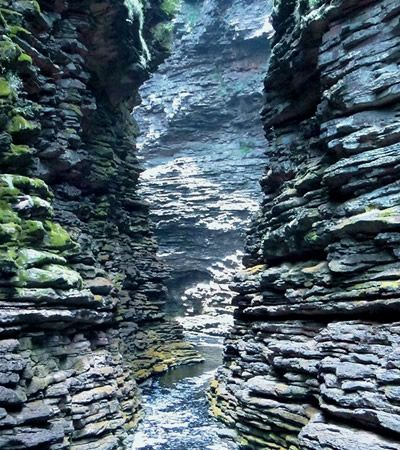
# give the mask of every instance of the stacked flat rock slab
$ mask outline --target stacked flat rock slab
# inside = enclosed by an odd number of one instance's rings
[[[265,141],[260,123],[259,112],[262,106],[262,78],[267,69],[269,54],[271,1],[215,0],[182,1],[174,25],[174,40],[171,55],[139,90],[144,102],[134,111],[143,134],[139,137],[140,153],[146,169],[142,176],[143,195],[151,201],[151,217],[155,224],[161,255],[171,269],[170,293],[180,315],[187,315],[181,323],[187,328],[220,334],[231,322],[231,307],[232,293],[227,286],[240,266],[246,229],[251,215],[256,213],[260,191],[258,182],[265,164],[263,153]]]
[[[399,183],[400,101],[399,66],[400,44],[400,5],[394,0],[338,1],[328,2],[276,2],[273,17],[276,32],[270,66],[265,82],[265,105],[262,114],[268,141],[268,167],[261,181],[264,195],[259,214],[249,234],[245,263],[248,268],[235,278],[235,327],[226,341],[224,365],[212,385],[210,396],[213,414],[237,428],[243,448],[306,450],[400,449],[400,356],[399,347],[400,311],[400,187]]]
[[[149,229],[147,208],[136,191],[140,169],[134,150],[135,123],[128,120],[139,85],[165,54],[165,48],[153,38],[149,30],[158,23],[165,23],[170,17],[156,3],[144,10],[133,2],[113,1],[68,1],[63,2],[4,0],[0,2],[0,168],[0,438],[0,449],[83,450],[108,450],[125,448],[129,431],[135,426],[141,414],[137,382],[175,365],[200,359],[193,349],[182,341],[182,330],[176,323],[167,321],[163,310],[166,299],[165,270],[156,257],[156,244]],[[148,32],[147,44],[141,33]]]

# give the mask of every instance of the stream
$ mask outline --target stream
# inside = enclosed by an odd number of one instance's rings
[[[229,430],[222,424],[213,419],[208,413],[208,405],[206,397],[206,391],[216,369],[221,364],[222,358],[222,338],[208,336],[198,337],[189,336],[189,340],[194,343],[205,359],[203,363],[178,367],[168,372],[157,379],[150,385],[143,388],[143,400],[145,415],[135,434],[131,450],[235,450],[239,448],[228,438]]]

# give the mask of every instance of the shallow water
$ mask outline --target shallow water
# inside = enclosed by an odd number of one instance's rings
[[[209,337],[191,338],[205,358],[205,363],[179,367],[170,371],[153,382],[151,386],[144,388],[143,399],[146,416],[139,426],[133,440],[132,450],[234,450],[238,448],[232,441],[227,439],[227,429],[208,415],[208,404],[206,398],[206,392],[209,383],[217,367],[221,364],[222,356],[222,342],[221,338]]]

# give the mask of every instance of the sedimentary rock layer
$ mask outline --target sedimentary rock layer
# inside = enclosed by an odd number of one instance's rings
[[[258,180],[262,175],[264,138],[259,116],[262,105],[262,76],[268,70],[271,2],[256,0],[188,0],[182,2],[174,24],[175,36],[172,54],[140,91],[143,101],[135,113],[143,133],[139,139],[140,151],[146,170],[143,175],[143,193],[151,203],[151,217],[154,222],[162,256],[171,269],[170,292],[179,312],[191,315],[207,314],[200,323],[199,316],[193,322],[185,318],[184,325],[197,327],[218,325],[222,315],[230,312],[232,295],[227,286],[240,265],[244,238],[250,215],[256,211],[260,192]]]
[[[165,54],[165,46],[153,35],[154,28],[165,26],[171,15],[159,1],[146,5],[133,1],[1,1],[0,5],[0,108],[0,253],[0,448],[5,449],[46,449],[107,450],[124,448],[127,433],[137,422],[140,412],[136,382],[175,364],[198,358],[194,351],[182,342],[182,331],[178,324],[164,320],[165,270],[155,255],[156,245],[149,228],[147,207],[136,192],[140,168],[134,151],[135,123],[130,120],[130,112],[137,99],[137,88]]]
[[[268,166],[261,182],[264,194],[259,214],[249,234],[245,263],[248,268],[236,278],[236,324],[226,343],[224,366],[213,383],[211,398],[214,413],[229,424],[236,424],[245,448],[326,450],[347,449],[400,449],[400,364],[399,341],[400,320],[399,247],[400,240],[399,127],[400,95],[399,72],[400,38],[400,5],[394,0],[276,2],[273,19],[276,32],[269,70],[265,82],[265,104],[262,115],[268,140]]]

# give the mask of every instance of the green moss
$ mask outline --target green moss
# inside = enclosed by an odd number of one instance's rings
[[[388,281],[382,281],[381,283],[381,287],[385,289],[398,290],[400,287],[400,280],[392,280]]]
[[[66,110],[67,109],[69,109],[76,113],[78,116],[82,117],[83,115],[81,108],[77,105],[70,103],[69,103],[65,105]],[[73,131],[75,131],[74,129]]]
[[[17,261],[16,262],[17,257],[17,253],[15,248],[13,247],[9,247],[5,249],[0,249],[0,273],[13,274],[17,272],[19,267]]]
[[[304,240],[309,243],[312,243],[317,241],[319,237],[317,233],[318,232],[312,231],[305,235]]]
[[[62,257],[53,253],[48,252],[44,251],[39,251],[34,249],[28,248],[23,248],[18,251],[16,260],[17,259],[19,266],[27,268],[32,267],[39,267],[44,265],[53,264],[57,264],[62,265],[66,264],[66,260]]]
[[[7,130],[10,134],[17,134],[23,132],[35,132],[40,130],[40,127],[38,123],[29,121],[20,115],[15,115],[10,121],[8,125]]]
[[[25,53],[21,53],[18,58],[18,62],[32,64],[32,60],[31,56]]]
[[[59,224],[49,221],[45,221],[44,226],[46,231],[46,235],[44,240],[46,247],[48,247],[57,250],[62,250],[72,247],[73,243],[67,231],[62,228]]]
[[[8,26],[8,29],[9,35],[13,36],[22,35],[29,35],[31,34],[29,31],[22,27],[17,25],[11,25],[13,26]]]
[[[32,153],[32,149],[29,146],[25,145],[21,145],[11,144],[11,152],[14,154],[18,156],[27,154],[28,153]]]
[[[167,49],[170,49],[172,45],[173,31],[173,24],[171,23],[160,23],[155,27],[153,29],[153,35],[156,41],[162,46]]]
[[[20,271],[16,280],[17,286],[22,287],[26,286],[44,288],[48,287],[58,289],[81,288],[83,283],[79,274],[75,271],[59,264],[50,264],[40,268],[35,267]]]
[[[181,0],[163,0],[162,5],[161,3],[161,8],[167,15],[172,16],[177,12],[181,2],[179,1]]]
[[[31,0],[30,2],[32,5],[36,13],[40,14],[41,12],[41,10],[39,2],[35,0]]]
[[[21,240],[25,242],[34,243],[37,245],[38,241],[42,241],[46,233],[42,222],[37,220],[26,220],[22,222],[21,227],[22,227]]]
[[[36,178],[32,178],[20,175],[8,174],[0,175],[0,192],[7,188],[12,190],[15,189],[24,194],[35,195],[44,199],[51,199],[52,195],[47,186],[45,182],[41,180]]]
[[[0,224],[0,242],[3,243],[12,241],[17,242],[20,235],[21,229],[21,228],[18,224],[9,222],[11,223],[4,223]]]
[[[0,201],[0,223],[8,223],[12,222],[17,224],[20,223],[20,219],[17,213],[13,211],[11,207],[8,203],[4,201]]]
[[[379,218],[386,219],[395,218],[399,216],[397,208],[389,208],[379,211],[378,216]]]
[[[0,97],[8,97],[12,94],[12,90],[9,83],[6,79],[2,78],[0,78]]]
[[[0,14],[2,14],[3,16],[12,15],[10,16],[22,17],[22,14],[16,11],[6,8],[0,8]]]
[[[97,219],[104,218],[108,217],[110,212],[110,204],[108,200],[106,199],[101,200],[97,206],[96,205],[95,214]]]
[[[21,51],[18,45],[13,42],[9,39],[5,39],[0,41],[0,61],[4,64],[8,64],[16,60],[21,53]]]
[[[1,162],[9,166],[16,165],[23,166],[27,164],[31,161],[31,157],[33,153],[33,149],[31,147],[24,145],[19,145],[11,144],[10,150],[1,156]]]
[[[21,192],[17,189],[13,187],[5,187],[0,185],[0,198],[6,200],[12,199],[21,194]],[[1,201],[0,204],[2,203]],[[0,207],[1,209],[1,205]]]

